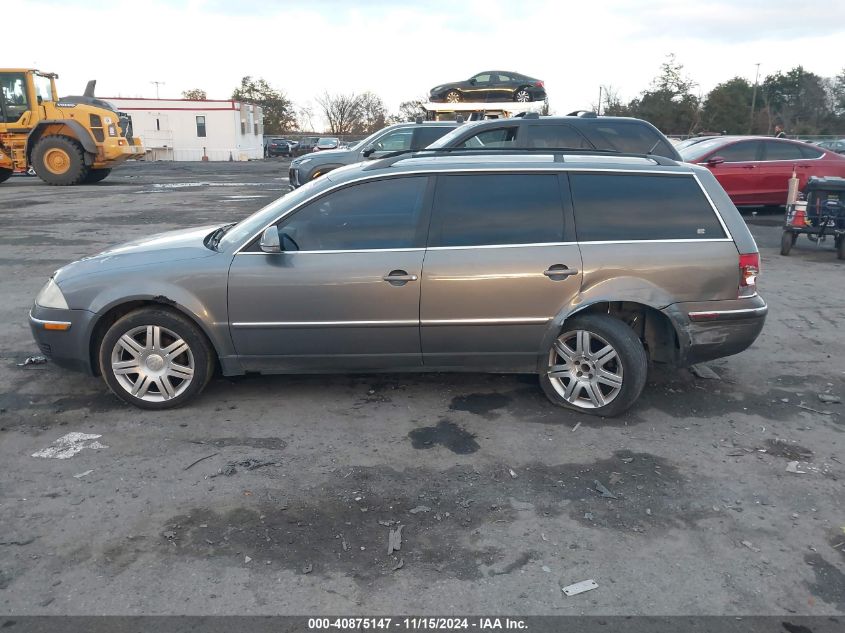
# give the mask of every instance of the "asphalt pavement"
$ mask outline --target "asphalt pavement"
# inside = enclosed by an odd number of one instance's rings
[[[559,410],[544,399],[535,376],[438,374],[216,377],[198,401],[174,412],[146,412],[123,405],[100,380],[46,364],[19,365],[36,354],[26,316],[36,293],[54,269],[113,244],[181,227],[238,220],[287,191],[285,159],[243,163],[131,163],[99,185],[57,189],[31,177],[15,176],[0,188],[0,614],[305,614],[309,613],[714,614],[845,615],[845,497],[843,493],[845,405],[822,401],[821,395],[845,397],[845,262],[837,260],[830,242],[818,247],[802,237],[788,258],[779,256],[779,216],[746,215],[762,253],[761,293],[771,306],[766,328],[751,350],[707,364],[717,377],[704,380],[685,370],[654,369],[639,404],[620,418],[604,420]],[[566,596],[560,588],[590,578],[599,586],[577,596]],[[72,433],[65,447],[54,443]]]

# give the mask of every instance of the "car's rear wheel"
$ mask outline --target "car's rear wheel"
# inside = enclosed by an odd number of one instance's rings
[[[514,101],[519,102],[528,102],[532,101],[530,93],[525,88],[521,88],[514,94]]]
[[[575,318],[568,322],[549,350],[546,369],[540,376],[541,385],[547,397],[557,405],[585,413],[607,417],[618,415],[628,409],[637,400],[646,382],[648,367],[647,357],[642,344],[632,329],[618,319],[605,315],[588,315]]]
[[[797,236],[790,231],[784,231],[782,235],[781,244],[780,254],[783,256],[788,256],[794,243]]]
[[[840,236],[836,245],[837,249],[837,258],[841,260],[845,260],[845,236]]]
[[[445,98],[446,102],[451,103],[458,103],[462,101],[461,93],[455,90],[452,90],[447,93]]]
[[[213,374],[214,354],[204,334],[190,320],[175,312],[160,308],[142,308],[129,313],[116,321],[108,330],[102,340],[99,351],[100,370],[107,385],[121,399],[142,409],[166,409],[180,406],[201,392]]]

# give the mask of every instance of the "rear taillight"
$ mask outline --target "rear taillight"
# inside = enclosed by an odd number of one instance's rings
[[[756,280],[760,270],[760,266],[759,253],[752,253],[748,254],[740,254],[739,259],[739,263],[740,275],[738,293],[738,298],[754,296],[757,292],[756,287]]]
[[[544,87],[544,82],[541,80],[539,80],[535,82],[534,86],[537,87]]]

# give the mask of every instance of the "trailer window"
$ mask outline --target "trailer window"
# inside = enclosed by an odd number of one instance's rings
[[[197,136],[200,137],[206,137],[206,125],[205,116],[196,116],[196,120]]]

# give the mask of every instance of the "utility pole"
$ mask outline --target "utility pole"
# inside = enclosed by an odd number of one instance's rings
[[[752,100],[750,116],[749,133],[750,135],[753,131],[754,117],[755,108],[756,104],[756,96],[758,83],[760,63],[756,63],[756,67],[755,78],[752,96]]]
[[[159,99],[159,89],[160,85],[164,85],[166,83],[162,81],[150,81],[151,84],[155,84],[156,88],[156,99]]]
[[[602,86],[600,86],[599,91],[599,96],[597,110],[597,116],[600,116],[601,114],[602,93]]]

